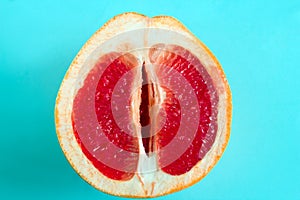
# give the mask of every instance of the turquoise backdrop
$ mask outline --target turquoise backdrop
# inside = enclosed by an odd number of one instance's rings
[[[67,162],[59,146],[55,132],[54,117],[55,98],[61,82],[70,63],[87,39],[111,17],[126,11],[136,11],[150,16],[161,15],[170,15],[179,19],[212,50],[223,66],[232,90],[234,110],[230,142],[221,160],[202,181],[187,189],[158,199],[164,200],[181,199],[300,199],[300,83],[299,79],[300,75],[300,4],[299,0],[256,1],[188,0],[118,0],[101,1],[51,0],[36,1],[30,0],[0,0],[0,102],[1,108],[0,153],[0,199],[63,199],[120,199],[95,190],[80,178]]]

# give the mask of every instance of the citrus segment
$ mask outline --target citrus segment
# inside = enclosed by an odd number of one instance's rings
[[[163,171],[173,175],[178,175],[186,173],[200,161],[210,149],[215,139],[217,130],[217,112],[218,98],[216,90],[210,77],[198,58],[197,58],[184,48],[174,45],[164,45],[160,44],[153,47],[150,51],[150,60],[155,64],[155,70],[161,85],[165,85],[178,93],[173,97],[181,100],[182,104],[172,103],[166,110],[170,110],[171,119],[169,123],[166,123],[171,129],[158,134],[159,141],[164,141],[166,137],[170,134],[172,135],[177,122],[182,125],[189,128],[181,131],[185,132],[180,136],[178,130],[176,137],[172,139],[174,143],[172,147],[164,149],[164,153],[160,155],[160,163],[163,167]],[[177,119],[180,114],[178,106],[181,106],[183,110],[189,111],[181,115],[187,121],[185,122]],[[166,164],[174,154],[181,156],[170,164]],[[195,128],[196,132],[193,134],[192,128],[195,124],[199,124]],[[187,148],[180,153],[179,149],[181,146]],[[199,116],[198,123],[195,118],[198,114]],[[192,97],[191,92],[195,95],[196,99]],[[170,102],[175,101],[167,99]]]
[[[134,68],[137,64],[134,57],[131,54],[123,55],[116,53],[111,53],[101,57],[93,69],[88,75],[84,82],[83,86],[78,92],[74,99],[72,118],[73,120],[73,127],[76,138],[84,153],[87,157],[99,171],[108,177],[117,180],[127,180],[132,177],[136,170],[138,157],[137,155],[129,152],[138,152],[138,148],[137,137],[133,135],[132,126],[132,114],[130,110],[130,97],[127,92],[131,90],[134,73],[130,70]],[[115,91],[115,101],[127,102],[126,106],[120,108],[120,115],[113,116],[112,110],[117,108],[112,106],[115,102],[111,103],[113,91]],[[118,89],[114,90],[120,78],[127,73],[127,75]],[[122,124],[127,130],[120,129],[115,120]],[[102,74],[99,73],[105,68]]]

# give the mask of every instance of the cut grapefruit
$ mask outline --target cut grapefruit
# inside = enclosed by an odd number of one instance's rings
[[[55,118],[58,138],[63,151],[71,165],[81,177],[97,189],[113,195],[131,197],[155,197],[178,191],[195,183],[204,177],[216,163],[224,151],[229,138],[231,118],[231,93],[221,66],[206,46],[202,43],[176,19],[166,16],[149,17],[135,13],[125,13],[115,17],[109,21],[90,38],[80,51],[72,63],[62,83],[56,101]]]

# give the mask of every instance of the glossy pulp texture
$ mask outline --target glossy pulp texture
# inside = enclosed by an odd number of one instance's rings
[[[152,125],[161,126],[158,132],[150,134],[148,138],[143,138],[143,145],[146,153],[152,152],[157,153],[159,168],[166,173],[173,175],[180,175],[186,173],[201,160],[210,149],[215,139],[217,128],[217,113],[218,97],[212,81],[207,72],[198,59],[188,51],[180,46],[172,45],[157,44],[149,50],[149,59],[153,66],[159,84],[166,94],[157,116],[155,116],[156,124],[151,124],[149,108],[149,88],[152,89],[153,84],[144,84],[141,89],[140,122],[141,126]],[[113,52],[100,58],[98,62],[85,79],[83,87],[79,90],[74,100],[72,118],[74,134],[84,153],[97,169],[107,177],[117,180],[127,180],[133,177],[138,165],[139,140],[132,127],[132,113],[130,109],[133,81],[136,74],[137,63],[133,55],[127,54],[123,55]],[[128,102],[126,108],[118,108],[118,102],[112,100],[112,94],[119,91],[117,101]],[[118,90],[115,89],[119,79],[127,73],[125,80]],[[184,85],[180,78],[175,75],[179,73],[188,84]],[[112,114],[117,109],[120,114],[117,118]],[[193,102],[191,95],[195,95],[197,102]],[[106,67],[105,71],[99,75],[100,70]],[[143,81],[148,77],[143,75]],[[195,126],[195,131],[189,128]]]

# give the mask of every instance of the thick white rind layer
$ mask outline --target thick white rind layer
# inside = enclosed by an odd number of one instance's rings
[[[57,132],[60,144],[69,162],[81,177],[96,188],[107,193],[120,196],[141,197],[152,197],[162,195],[185,188],[203,178],[216,163],[222,154],[228,141],[231,115],[231,96],[229,88],[220,65],[207,48],[179,22],[173,18],[164,16],[151,18],[134,13],[125,13],[114,18],[107,23],[93,35],[89,41],[84,45],[72,63],[62,83],[57,99],[55,112]],[[74,136],[71,121],[71,115],[74,97],[79,88],[82,86],[82,82],[99,57],[101,55],[106,53],[105,49],[118,51],[123,52],[131,50],[141,46],[137,36],[129,37],[126,41],[121,44],[117,42],[101,51],[96,54],[97,48],[108,40],[123,32],[143,28],[155,28],[171,30],[185,36],[187,40],[179,40],[175,37],[171,38],[159,34],[152,37],[145,34],[148,39],[144,40],[145,44],[149,46],[158,42],[172,43],[182,46],[190,51],[199,58],[210,75],[215,81],[214,83],[219,95],[218,120],[218,130],[215,142],[211,149],[201,161],[187,173],[179,176],[171,176],[161,171],[150,174],[134,176],[130,181],[118,181],[112,180],[101,174],[90,162],[83,154]],[[145,55],[135,55],[140,57]]]

